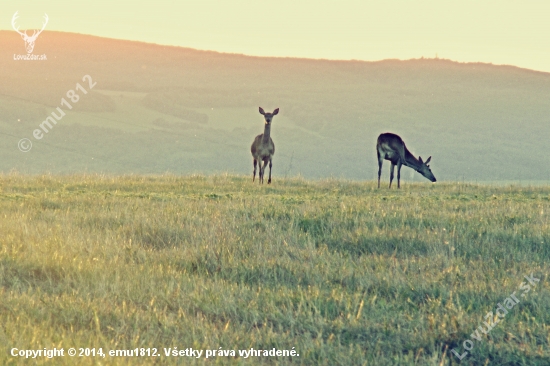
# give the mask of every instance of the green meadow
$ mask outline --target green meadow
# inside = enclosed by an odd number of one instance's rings
[[[501,186],[460,183],[402,183],[402,189],[377,188],[373,181],[282,179],[275,175],[273,185],[252,184],[250,176],[143,176],[59,175],[28,176],[9,174],[0,176],[0,360],[0,364],[108,365],[195,364],[244,365],[268,364],[343,365],[550,365],[550,287],[548,276],[550,257],[550,186]],[[13,350],[64,348],[65,357],[25,359],[10,355]],[[519,301],[502,319],[485,317],[514,292]],[[239,356],[239,350],[295,350],[296,356]],[[156,349],[158,356],[109,356],[109,350]],[[66,353],[70,347],[101,349],[106,356],[70,357]],[[203,350],[202,357],[165,356],[165,350]],[[527,294],[519,287],[530,274],[540,280]],[[480,331],[478,341],[471,333],[496,319],[497,323],[487,335]],[[466,340],[471,349],[460,362],[451,350],[463,355]],[[206,350],[226,351],[206,359]]]

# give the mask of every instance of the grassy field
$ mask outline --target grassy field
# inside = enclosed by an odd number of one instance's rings
[[[252,184],[248,176],[36,176],[4,175],[0,177],[0,319],[0,364],[110,365],[195,364],[414,365],[548,365],[550,361],[550,287],[548,279],[550,256],[550,187],[503,187],[452,183],[434,184],[404,184],[401,190],[376,189],[375,183],[337,180],[309,181],[296,178],[283,180],[275,177],[272,186]],[[480,332],[478,341],[470,335],[488,319],[484,317],[514,292],[520,300],[487,335]],[[14,349],[64,348],[65,356],[50,360],[44,357],[26,361],[9,353]],[[238,350],[262,349],[295,350],[299,357],[239,356]],[[111,357],[108,350],[128,350],[136,348],[157,348],[158,357]],[[107,357],[68,357],[68,348],[101,348]],[[200,358],[165,356],[165,348],[204,350]],[[528,294],[518,288],[531,273],[540,280]],[[207,350],[234,350],[237,356],[205,356]],[[461,362],[450,350],[463,354],[469,339],[474,346]]]

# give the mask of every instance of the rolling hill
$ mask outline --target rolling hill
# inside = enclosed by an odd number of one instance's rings
[[[37,41],[34,54],[47,54],[47,61],[14,60],[14,55],[24,54],[23,42],[15,32],[0,30],[0,172],[43,173],[97,172],[119,174],[154,174],[168,172],[179,174],[225,172],[251,175],[252,165],[249,148],[254,137],[263,131],[263,121],[257,107],[282,110],[273,122],[272,135],[277,148],[273,168],[274,178],[299,174],[311,178],[335,176],[351,179],[374,179],[377,171],[375,145],[378,134],[389,131],[400,134],[412,152],[425,158],[432,156],[432,169],[438,180],[523,181],[550,181],[550,145],[550,74],[512,67],[477,63],[459,63],[443,59],[389,60],[375,62],[253,57],[56,32],[43,32]],[[32,133],[58,107],[66,114],[38,141]],[[59,105],[79,82],[78,101],[69,107]],[[428,181],[405,167],[403,181]],[[20,138],[28,138],[33,144],[31,151],[24,153],[17,148]],[[388,181],[388,168],[386,164],[383,178]]]

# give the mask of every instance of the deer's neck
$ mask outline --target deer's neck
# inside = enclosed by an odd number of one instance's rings
[[[421,168],[422,164],[413,154],[409,152],[407,148],[405,146],[405,160],[404,164],[413,169],[417,171]]]
[[[268,143],[270,140],[270,136],[271,124],[265,124],[265,126],[263,136],[263,143]]]

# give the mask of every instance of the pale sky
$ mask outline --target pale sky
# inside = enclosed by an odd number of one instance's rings
[[[480,62],[515,65],[520,67],[550,72],[550,1],[516,0],[462,0],[458,1],[442,0],[342,0],[338,1],[284,0],[271,1],[259,0],[194,0],[172,1],[167,0],[141,1],[100,0],[91,2],[58,0],[29,2],[2,0],[0,4],[0,29],[11,29],[11,19],[15,11],[19,11],[18,25],[23,29],[40,28],[45,12],[50,20],[45,30],[65,31],[114,38],[224,52],[263,56],[294,57],[373,61],[392,58],[405,59],[436,56],[457,61]]]

